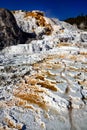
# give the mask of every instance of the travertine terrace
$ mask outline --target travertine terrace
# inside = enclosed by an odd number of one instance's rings
[[[42,34],[40,38],[35,39],[26,44],[19,45],[15,45],[8,47],[4,48],[0,53],[0,130],[83,130],[87,130],[87,47],[86,36],[82,41],[83,35],[87,35],[87,33],[79,30],[70,25],[60,21],[56,19],[51,19],[44,16],[42,12],[38,11],[27,12],[21,11],[16,11],[13,13],[19,26],[23,31],[28,32],[32,32],[32,28],[34,24],[34,30],[38,36]],[[50,29],[50,34],[41,32],[46,31],[46,27],[49,25]],[[39,24],[37,27],[37,21],[38,20]]]

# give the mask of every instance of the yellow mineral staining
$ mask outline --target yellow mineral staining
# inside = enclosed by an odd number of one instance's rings
[[[68,54],[66,53],[58,53],[60,54],[51,55],[50,54],[46,60],[52,60],[58,58],[56,59],[63,58],[61,59],[67,58]],[[50,62],[49,61],[49,63],[50,63]]]
[[[7,107],[6,103],[2,101],[0,101],[0,108],[2,108]]]
[[[82,55],[71,55],[70,54],[69,59],[76,61],[80,61],[83,62],[85,59],[86,58]]]
[[[41,72],[43,68],[44,70],[44,68],[47,69],[58,69],[62,68],[62,63],[58,62],[54,63],[49,60],[53,60],[55,58],[64,57],[64,55],[60,55],[60,56],[57,55],[56,57],[56,54],[53,58],[53,56],[49,56],[47,60],[46,60],[42,63],[40,65],[36,65],[39,67],[37,68],[37,66],[36,68],[34,64],[33,69],[37,71],[38,69],[38,73],[40,69]],[[47,73],[48,72],[44,73],[47,74]],[[66,54],[65,56],[67,57]]]
[[[37,67],[41,66],[37,63],[33,64],[33,67]]]
[[[58,64],[54,64],[52,68],[53,69],[61,69],[63,65],[60,63],[56,63]]]
[[[73,66],[69,66],[67,69],[67,70],[74,71],[79,71],[80,69]]]
[[[41,66],[37,63],[35,64],[33,64],[33,69],[37,71],[38,72],[40,70]]]
[[[81,69],[83,72],[87,72],[87,68],[83,68]]]
[[[59,90],[57,86],[57,83],[59,83],[63,81],[58,82],[55,80],[57,75],[58,76],[60,75],[58,74],[52,73],[50,69],[56,70],[60,69],[64,67],[63,62],[61,61],[58,62],[57,60],[53,61],[55,59],[59,59],[59,58],[71,60],[76,61],[82,61],[86,55],[86,53],[81,53],[77,55],[68,54],[64,53],[62,53],[55,55],[51,55],[46,59],[43,62],[39,63],[33,64],[33,69],[37,72],[29,76],[25,76],[21,81],[21,82],[13,92],[14,94],[14,101],[16,106],[22,107],[36,111],[34,105],[39,107],[45,110],[48,110],[50,106],[50,102],[45,98],[49,96],[49,91],[53,91],[55,92]],[[67,71],[82,71],[86,72],[86,68],[80,68],[73,66],[68,66],[67,69]],[[79,81],[82,86],[87,86],[87,81]],[[67,43],[60,43],[59,46],[69,46],[69,44]],[[67,94],[70,90],[70,88],[66,87],[65,93]],[[27,15],[31,15],[33,14],[29,14]],[[35,17],[37,16],[32,16]],[[51,79],[53,80],[50,80]]]
[[[16,124],[16,129],[21,130],[23,125],[19,123]]]
[[[58,76],[57,75],[49,71],[48,72],[47,70],[46,75],[50,77],[52,76],[56,77],[54,76]]]
[[[11,101],[7,101],[6,104],[8,107],[14,106],[15,105],[15,101],[12,99]]]
[[[77,68],[73,66],[69,66],[67,69],[67,70],[72,71],[83,72],[87,72],[87,68]],[[77,76],[73,77],[76,78],[77,78]]]
[[[45,101],[43,96],[41,96],[37,93],[34,92],[30,93],[32,92],[28,93],[22,92],[19,93],[15,94],[17,93],[13,94],[21,99],[25,100],[30,103],[35,104],[42,108],[42,109],[46,109],[46,105],[47,105],[46,101]]]
[[[37,84],[37,80],[33,78],[26,76],[25,77],[26,83],[32,85],[33,85]]]
[[[78,83],[82,86],[83,86],[87,87],[87,80],[80,81],[79,79]]]
[[[65,42],[61,42],[63,43],[58,43],[57,45],[58,47],[65,46],[72,46],[72,44]]]
[[[64,54],[60,54],[58,55],[52,55],[48,56],[48,58],[43,61],[43,63],[38,64],[34,64],[33,67],[34,70],[37,71],[37,74],[40,70],[41,72],[41,76],[42,74],[42,73],[43,68],[45,73],[44,74],[49,76],[51,74],[46,74],[48,73],[44,70],[48,69],[59,69],[63,67],[61,66],[63,66],[61,62],[57,62],[57,61],[53,63],[54,62],[50,61],[56,58],[57,59],[65,57],[65,58],[69,55]],[[44,69],[44,68],[45,68],[46,69]]]
[[[35,18],[37,22],[35,23],[39,26],[45,27],[46,35],[50,35],[52,33],[53,29],[51,25],[52,24],[47,24],[45,18],[44,19],[44,14],[41,12],[36,12],[38,11],[34,12],[26,12],[25,16],[23,17],[27,18],[31,17]]]
[[[50,62],[47,60],[51,60],[55,58],[58,58],[58,55],[54,54],[56,55],[49,55],[46,60],[46,61]]]
[[[26,101],[24,100],[22,100],[18,98],[16,98],[15,101],[15,105],[18,106],[25,106],[26,105]]]
[[[44,80],[46,81],[40,81],[39,80],[38,85],[40,85],[45,88],[49,89],[53,91],[57,91],[58,89],[55,84],[56,83],[52,83],[52,82],[48,80]]]
[[[46,103],[44,96],[42,95],[47,93],[46,92],[44,89],[37,85],[33,86],[34,85],[27,85],[27,83],[23,84],[20,84],[18,89],[14,90],[14,95],[16,98],[20,98],[21,101],[17,103],[19,104],[16,105],[20,105],[24,104],[24,106],[26,108],[30,108],[31,110],[31,106],[29,106],[30,103],[35,104],[42,108],[46,110],[48,105],[47,101]],[[26,101],[28,103],[25,103],[27,104],[22,103]]]
[[[45,76],[41,75],[42,74],[37,74],[36,79],[44,80]]]
[[[29,16],[36,18],[37,19],[41,17],[42,16],[43,18],[44,14],[41,12],[36,12],[38,11],[34,12],[26,12],[25,17],[26,18],[27,17],[31,17]]]
[[[4,120],[7,124],[8,127],[11,128],[16,128],[16,123],[11,119],[7,117],[5,117]]]
[[[2,128],[4,129],[0,129],[0,130],[4,130],[15,129],[21,130],[23,125],[20,123],[16,123],[15,121],[8,117],[5,117],[4,120],[7,124],[8,128],[7,126],[6,129]]]
[[[57,70],[63,67],[62,63],[57,63],[59,62],[55,63],[49,63],[48,66],[45,66],[49,69]]]
[[[48,69],[52,69],[52,64],[46,61],[43,62],[45,63],[41,63],[38,68],[34,66],[33,69],[37,71],[38,73],[38,71],[44,69],[42,68]]]
[[[62,54],[58,55],[58,58],[65,59],[68,57],[68,54]]]
[[[87,52],[80,52],[80,55],[82,55],[86,57],[87,57]]]
[[[18,86],[13,92],[16,100],[15,99],[15,103],[17,106],[21,106],[25,108],[34,109],[30,106],[30,102],[31,104],[35,104],[37,105],[43,109],[47,110],[49,105],[49,102],[45,99],[45,95],[47,95],[48,97],[49,94],[47,90],[47,89],[53,91],[57,91],[58,89],[56,85],[56,81],[52,80],[49,80],[45,78],[48,76],[57,76],[49,71],[43,70],[42,70],[40,71],[38,72],[40,73],[37,73],[31,76],[25,76],[21,83]]]
[[[34,107],[31,105],[27,104],[27,101],[19,98],[15,96],[12,101],[11,101],[7,102],[6,104],[8,107],[15,106],[15,105],[19,107],[28,108],[32,110],[34,110]],[[9,103],[9,102],[10,102],[10,106]],[[14,102],[14,103],[13,104],[13,102]]]
[[[26,108],[34,110],[34,107],[30,105],[25,105],[25,109]]]

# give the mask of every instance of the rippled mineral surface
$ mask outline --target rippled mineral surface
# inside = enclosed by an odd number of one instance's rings
[[[37,54],[37,53],[32,55],[24,54],[16,54],[12,55],[5,52],[1,52],[0,55],[0,130],[87,130],[87,49],[83,46],[79,47],[78,45],[67,43],[58,43],[55,48],[46,52]]]

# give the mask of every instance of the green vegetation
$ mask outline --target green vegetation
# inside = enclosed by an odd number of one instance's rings
[[[82,14],[78,16],[73,18],[69,18],[64,21],[67,22],[71,24],[72,25],[76,25],[79,29],[86,30],[87,32],[87,15],[84,15]]]

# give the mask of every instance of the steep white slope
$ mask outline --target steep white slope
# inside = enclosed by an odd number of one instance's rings
[[[24,32],[35,33],[36,33],[37,37],[40,36],[40,38],[44,38],[44,35],[51,35],[53,37],[55,36],[56,38],[57,36],[60,41],[68,42],[66,41],[74,43],[79,42],[84,42],[81,37],[86,37],[82,35],[84,34],[82,34],[83,32],[78,29],[74,26],[71,25],[67,23],[54,18],[46,18],[48,17],[44,16],[44,13],[39,11],[26,12],[19,10],[21,11],[16,11],[13,13],[19,26]],[[87,38],[87,35],[86,36]]]

